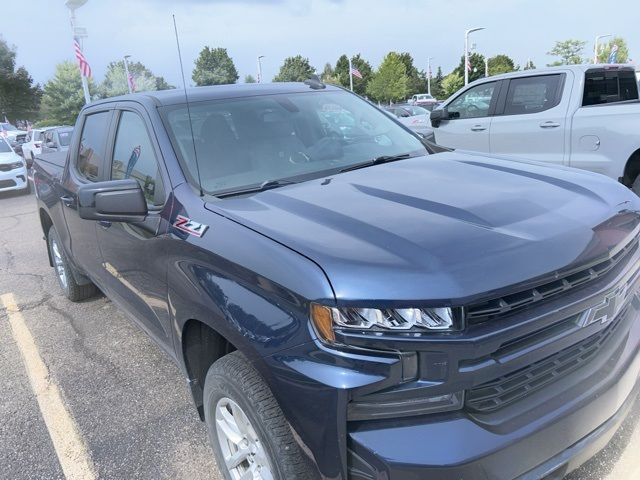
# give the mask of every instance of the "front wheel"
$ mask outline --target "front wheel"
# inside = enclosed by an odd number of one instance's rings
[[[260,375],[240,352],[236,351],[221,358],[212,365],[207,374],[204,387],[204,411],[210,439],[218,465],[226,480],[256,479],[269,480],[309,480],[313,478],[308,460],[302,453],[276,400]]]
[[[59,237],[53,225],[49,230],[47,237],[49,252],[56,274],[58,282],[66,297],[70,300],[75,302],[87,299],[95,295],[97,290],[94,284],[90,283],[82,285],[78,284],[72,271],[73,267],[68,260],[64,251]]]

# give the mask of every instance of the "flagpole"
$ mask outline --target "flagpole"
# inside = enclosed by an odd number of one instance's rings
[[[349,60],[349,75],[350,85],[350,89],[353,93],[353,85],[352,66],[352,61],[350,57]]]
[[[85,100],[85,104],[90,104],[91,100],[88,84],[88,78],[81,74],[81,79],[84,96]],[[76,26],[75,7],[67,1],[67,6],[70,12],[70,19],[74,40],[76,37]],[[82,39],[77,38],[81,51],[82,49]]]
[[[132,90],[131,84],[130,75],[128,67],[128,59],[131,55],[125,55],[124,58],[124,64],[126,80],[127,85],[129,94],[133,93]]]
[[[428,69],[427,73],[428,89],[428,94],[431,95],[431,57],[428,57]]]

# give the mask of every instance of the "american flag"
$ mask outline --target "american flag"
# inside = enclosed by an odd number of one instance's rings
[[[77,36],[74,40],[74,48],[76,57],[79,63],[80,72],[82,76],[87,77],[91,77],[91,69],[83,53],[79,42]]]
[[[361,73],[356,67],[352,66],[351,68],[351,72],[350,72],[352,75],[361,79],[363,79],[363,77]]]
[[[133,77],[132,73],[129,73],[128,76],[128,80],[131,91],[134,92],[136,91],[136,85],[134,77]]]

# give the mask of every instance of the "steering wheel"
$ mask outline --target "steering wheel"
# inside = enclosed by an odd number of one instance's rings
[[[294,152],[290,154],[288,161],[291,163],[296,165],[308,163],[312,160],[311,159],[308,155],[303,152]]]

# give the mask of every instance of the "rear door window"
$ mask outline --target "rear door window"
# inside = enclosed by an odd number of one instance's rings
[[[513,115],[537,113],[550,109],[558,105],[560,98],[559,92],[562,82],[562,74],[555,75],[536,76],[519,78],[511,80],[509,84],[504,111],[504,115]]]
[[[630,70],[590,70],[585,73],[585,83],[583,99],[583,106],[587,106],[614,103],[638,99],[638,84],[634,72]]]
[[[83,125],[77,160],[77,171],[85,178],[90,181],[98,181],[102,176],[107,139],[109,132],[109,127],[111,112],[106,111],[93,114],[87,115]]]

